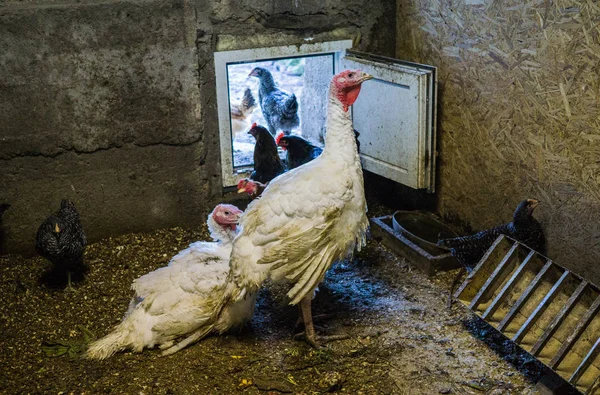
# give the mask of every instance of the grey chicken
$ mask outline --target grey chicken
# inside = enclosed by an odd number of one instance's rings
[[[545,253],[545,239],[543,231],[538,221],[532,215],[540,201],[533,199],[522,200],[517,207],[514,213],[512,222],[468,236],[439,240],[438,245],[446,247],[450,249],[453,256],[462,264],[468,268],[473,268],[479,261],[497,238],[501,234],[505,235],[514,239],[541,253]]]
[[[260,67],[256,67],[250,72],[249,76],[253,76],[259,78],[259,103],[270,133],[274,137],[279,129],[287,135],[290,134],[293,129],[299,127],[298,107],[298,103],[295,95],[283,91],[278,88],[271,73],[267,69]]]
[[[51,270],[44,274],[41,280],[49,286],[63,287],[67,280],[67,287],[71,290],[71,281],[82,281],[88,268],[83,259],[83,255],[87,242],[80,220],[79,214],[72,201],[62,199],[59,210],[46,219],[40,226],[37,232],[35,247],[38,254],[50,261],[52,265]]]

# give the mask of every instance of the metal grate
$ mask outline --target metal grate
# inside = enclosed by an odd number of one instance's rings
[[[522,244],[504,236],[500,236],[489,249],[476,267],[453,295],[483,319],[557,373],[584,394],[600,394],[597,388],[600,376],[600,288]]]

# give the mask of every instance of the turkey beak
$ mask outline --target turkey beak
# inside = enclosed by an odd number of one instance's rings
[[[367,73],[361,71],[361,77],[359,79],[359,83],[361,83],[367,80],[369,80],[375,78],[371,75]]]
[[[58,223],[55,224],[55,230],[54,228],[55,233],[59,233],[60,231],[60,229]]]
[[[256,71],[254,68],[248,75],[248,77],[254,76],[256,77],[258,76]]]
[[[530,206],[532,210],[535,209],[538,205],[540,201],[539,201],[535,199],[531,199],[529,200],[530,202]]]

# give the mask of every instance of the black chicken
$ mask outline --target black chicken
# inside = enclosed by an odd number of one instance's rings
[[[450,249],[453,256],[462,264],[468,268],[472,268],[477,264],[499,235],[503,234],[514,239],[543,254],[545,253],[545,238],[540,223],[531,215],[539,203],[536,199],[529,199],[521,202],[517,207],[514,213],[512,222],[491,229],[485,230],[473,235],[449,239],[439,240],[438,245],[444,246]]]
[[[238,193],[246,192],[253,198],[257,197],[272,179],[285,172],[285,168],[279,156],[275,140],[267,129],[254,123],[248,133],[252,135],[256,140],[254,151],[254,170],[248,179],[242,179],[238,184]]]
[[[298,103],[295,95],[283,91],[278,89],[272,75],[266,68],[256,67],[250,72],[249,76],[253,76],[259,78],[259,103],[270,133],[274,137],[279,129],[287,135],[290,134],[293,129],[298,127],[299,123],[298,110]]]
[[[60,209],[45,220],[38,229],[36,237],[36,251],[43,257],[49,260],[52,264],[51,270],[44,274],[41,280],[49,286],[63,287],[66,278],[67,286],[71,290],[71,281],[81,281],[88,269],[83,260],[83,254],[87,241],[80,222],[79,214],[72,202],[67,200],[62,200]]]
[[[360,132],[359,132],[355,129],[354,128],[355,139],[357,147],[357,152],[360,153],[360,142],[359,140]]]
[[[276,142],[267,129],[254,123],[248,133],[252,135],[255,138],[256,142],[254,149],[254,170],[249,179],[265,184],[284,172],[285,168],[278,154]]]
[[[288,168],[291,169],[295,168],[311,161],[316,158],[322,153],[323,149],[314,145],[306,139],[296,135],[289,135],[287,136],[281,133],[277,136],[276,144],[286,151],[286,159]]]

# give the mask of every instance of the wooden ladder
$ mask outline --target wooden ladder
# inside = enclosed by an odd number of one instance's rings
[[[595,285],[520,243],[502,235],[497,239],[457,290],[454,296],[492,326],[554,371],[583,394],[600,394],[600,316],[600,289]]]

